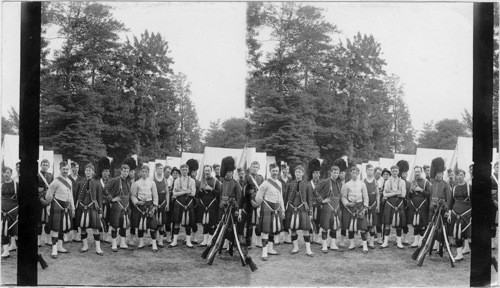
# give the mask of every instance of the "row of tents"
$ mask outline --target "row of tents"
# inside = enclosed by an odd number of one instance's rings
[[[441,157],[445,160],[446,168],[457,169],[462,169],[466,171],[466,179],[470,178],[468,166],[473,163],[472,158],[472,138],[462,137],[458,137],[457,143],[454,150],[450,150],[417,148],[416,154],[395,154],[394,158],[381,158],[377,161],[368,161],[361,164],[356,164],[361,171],[361,177],[365,178],[366,165],[370,164],[374,166],[388,169],[401,160],[406,160],[409,164],[410,169],[408,173],[407,179],[413,179],[413,167],[418,166],[430,165],[432,160],[437,157]],[[201,178],[203,174],[203,167],[206,165],[212,165],[216,163],[220,163],[223,158],[227,156],[231,156],[235,159],[236,167],[248,167],[254,161],[259,162],[261,168],[259,173],[267,178],[268,166],[276,161],[275,157],[267,155],[265,152],[259,152],[254,148],[243,148],[239,149],[211,147],[205,147],[204,153],[197,153],[183,152],[180,157],[168,157],[165,159],[156,159],[147,163],[150,167],[151,175],[155,169],[156,162],[173,167],[179,167],[188,160],[193,158],[199,162],[198,177]],[[2,145],[2,158],[4,166],[14,168],[19,159],[19,140],[18,135],[5,135]],[[49,171],[57,177],[59,173],[59,169],[55,169],[63,159],[62,155],[53,153],[55,151],[45,150],[40,146],[39,159],[45,159],[49,160],[51,167]],[[492,162],[498,161],[498,152],[496,148],[493,151],[494,158]],[[137,160],[137,154],[133,156]],[[445,172],[445,180],[447,176]]]

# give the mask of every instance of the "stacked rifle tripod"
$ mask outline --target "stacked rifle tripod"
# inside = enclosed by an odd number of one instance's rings
[[[433,214],[432,219],[427,228],[420,244],[411,256],[413,260],[417,260],[417,265],[421,267],[427,254],[432,255],[432,248],[434,247],[435,241],[439,241],[440,245],[439,246],[438,253],[442,258],[443,256],[445,248],[449,257],[451,266],[455,268],[455,260],[451,252],[450,246],[448,241],[445,222],[444,223],[443,218],[442,212],[445,204],[442,203],[435,209]]]
[[[241,260],[242,266],[248,265],[252,271],[252,272],[258,269],[256,265],[248,254],[248,250],[246,245],[240,245],[240,240],[237,233],[236,224],[233,218],[234,202],[225,205],[223,215],[210,242],[208,244],[201,257],[204,259],[208,259],[207,264],[212,265],[216,255],[222,253],[223,244],[227,239],[229,242],[229,247],[228,251],[229,255],[233,256],[233,247],[236,246]],[[241,242],[245,243],[243,238]]]

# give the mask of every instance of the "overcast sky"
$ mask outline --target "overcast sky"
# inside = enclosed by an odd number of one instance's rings
[[[326,9],[326,19],[334,24],[343,32],[335,40],[351,37],[358,32],[373,35],[381,44],[383,55],[387,63],[387,72],[400,75],[414,127],[419,131],[425,122],[432,120],[438,121],[444,118],[459,118],[464,109],[472,110],[472,4],[468,3],[309,3]],[[175,60],[174,70],[185,74],[191,83],[192,99],[196,106],[201,127],[207,130],[210,121],[243,116],[246,71],[245,20],[246,3],[241,2],[233,3],[116,3],[106,2],[114,7],[113,14],[131,30],[122,36],[140,35],[145,30],[161,33],[170,45],[171,57]],[[18,109],[19,81],[19,29],[19,3],[4,3],[2,16],[2,36],[4,40],[2,46],[2,113],[6,113],[11,105]]]

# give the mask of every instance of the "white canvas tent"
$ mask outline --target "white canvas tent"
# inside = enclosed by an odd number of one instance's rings
[[[466,173],[465,179],[470,179],[469,165],[473,163],[472,159],[473,147],[473,139],[468,137],[458,137],[457,144],[455,149],[453,153],[449,168],[455,169],[463,169]]]
[[[2,157],[3,165],[7,167],[9,167],[13,169],[13,177],[18,175],[17,174],[15,169],[15,165],[19,160],[19,139],[18,135],[12,135],[6,134],[3,141],[2,146]]]
[[[418,165],[422,167],[425,165],[429,165],[430,166],[433,159],[439,157],[443,158],[447,170],[450,166],[450,164],[453,156],[454,150],[434,149],[421,148],[417,148],[415,157],[414,166]],[[414,171],[410,170],[408,175],[407,180],[413,179],[413,172]],[[447,173],[443,173],[443,179],[448,180]]]
[[[386,168],[390,170],[390,168],[394,163],[394,159],[388,158],[380,158],[379,161],[379,165],[382,169]]]
[[[378,161],[368,161],[369,165],[370,164],[375,168],[376,168],[380,166],[380,162]]]
[[[169,167],[175,168],[173,167],[179,168],[181,164],[181,157],[167,157],[166,161],[166,165],[171,166]]]

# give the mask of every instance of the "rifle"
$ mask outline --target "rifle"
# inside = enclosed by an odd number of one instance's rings
[[[220,231],[214,246],[213,246],[208,255],[208,260],[207,264],[212,266],[217,251],[221,251],[223,245],[222,245],[227,227],[230,218],[229,216],[232,211],[232,206],[224,213],[225,215],[225,222],[220,230]]]
[[[429,223],[423,236],[420,244],[412,254],[411,258],[414,260],[416,260],[420,252],[423,248],[427,240],[432,229],[432,225],[435,221],[437,215],[435,210],[430,223],[429,221]]]
[[[252,272],[258,269],[256,265],[248,254],[248,250],[246,248],[244,254],[239,240],[236,229],[236,223],[235,225],[233,220],[233,231],[235,239],[236,239],[235,242],[239,253],[242,266],[249,265],[250,268]]]
[[[221,229],[225,222],[225,218],[226,214],[224,214],[221,218],[221,219],[212,238],[203,252],[201,257],[204,259],[206,259],[208,255],[208,254],[212,248],[214,246],[217,239],[221,230]]]
[[[438,215],[440,215],[442,206],[440,206],[436,209],[435,213],[436,217],[434,217],[431,230],[429,233],[428,237],[426,240],[425,244],[418,255],[417,260],[417,264],[418,266],[422,266],[424,260],[427,253],[430,249],[430,245],[433,244],[435,236],[436,228],[439,221],[439,219]]]
[[[455,267],[455,260],[451,252],[450,246],[448,240],[446,230],[446,226],[444,222],[442,221],[441,220],[442,226],[444,237],[444,241],[443,241],[447,251],[450,259],[450,263],[452,267]],[[443,246],[442,244],[441,246]]]

